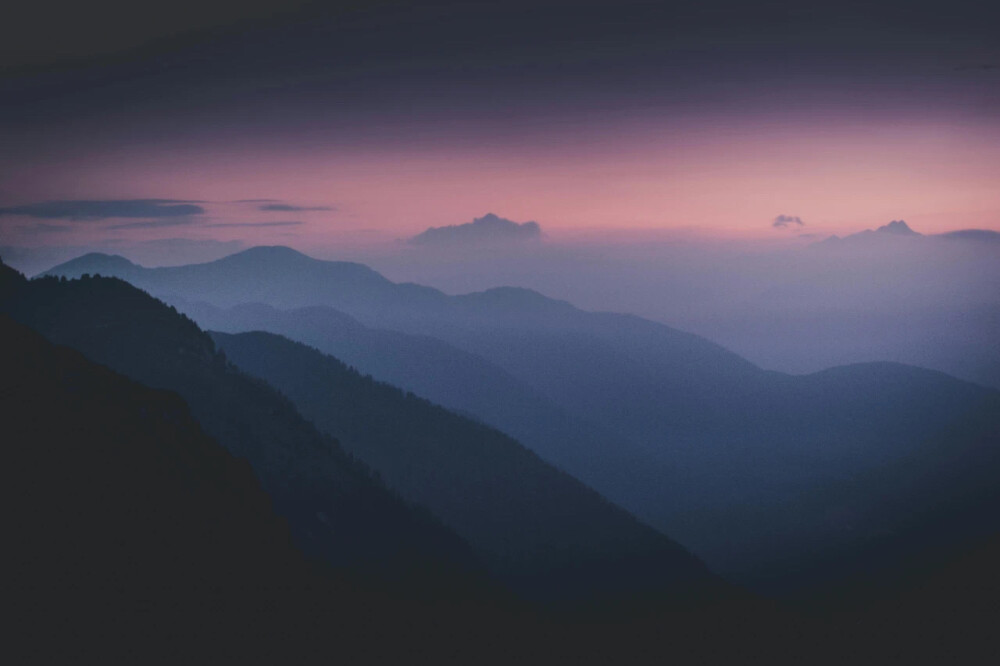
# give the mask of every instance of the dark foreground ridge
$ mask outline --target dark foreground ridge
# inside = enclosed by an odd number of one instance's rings
[[[332,565],[365,569],[380,580],[394,575],[439,597],[449,584],[464,588],[454,573],[476,576],[480,562],[521,596],[556,603],[608,604],[611,600],[674,604],[732,594],[705,566],[679,546],[498,432],[418,401],[402,399],[397,389],[361,382],[337,361],[271,335],[260,339],[270,344],[249,354],[270,360],[269,365],[253,364],[247,369],[288,394],[303,398],[296,406],[326,430],[326,437],[298,414],[296,407],[270,386],[238,371],[194,323],[159,301],[118,279],[92,278],[70,281],[46,278],[25,283],[7,302],[10,313],[58,342],[76,347],[92,358],[147,384],[180,392],[204,427],[232,452],[250,461],[303,551]],[[324,404],[324,384],[332,390],[346,381],[352,388],[337,395],[351,395],[349,404]],[[316,392],[304,395],[287,381],[290,372],[305,378]],[[410,506],[392,496],[354,457],[371,466]],[[333,436],[349,439],[347,452]],[[249,363],[248,354],[238,353],[240,364]]]
[[[282,337],[260,332],[237,335],[211,334],[228,358],[246,372],[265,379],[289,397],[303,414],[377,472],[387,485],[406,499],[425,507],[470,543],[490,570],[524,597],[558,603],[614,605],[666,602],[684,596],[707,601],[736,593],[711,575],[706,567],[677,544],[641,523],[572,477],[556,469],[503,433],[437,406],[414,395],[363,376],[336,359]]]
[[[335,440],[318,432],[287,400],[267,384],[238,372],[216,351],[212,339],[181,314],[119,279],[93,278],[74,281],[47,279],[24,282],[8,276],[3,289],[6,294],[0,307],[17,320],[36,329],[56,343],[74,347],[93,360],[152,387],[174,391],[181,395],[204,430],[235,456],[248,460],[279,514],[286,519],[297,547],[312,558],[378,581],[393,580],[395,585],[410,587],[415,595],[439,597],[451,589],[461,597],[470,579],[486,579],[480,565],[465,543],[423,510],[406,504],[372,477],[368,469],[343,451]]]
[[[29,281],[0,265],[0,309],[80,348],[92,359],[54,346],[14,323],[3,321],[3,425],[9,457],[5,524],[17,561],[5,583],[6,598],[20,611],[14,633],[27,637],[37,655],[62,649],[78,657],[85,643],[105,656],[181,659],[193,656],[276,660],[304,656],[356,661],[427,658],[440,662],[582,661],[607,663],[726,662],[765,659],[769,662],[850,663],[921,658],[959,660],[997,656],[993,638],[999,593],[995,537],[945,545],[930,558],[887,584],[849,591],[812,605],[811,614],[793,614],[749,599],[687,610],[649,609],[602,616],[543,613],[512,604],[483,578],[474,553],[453,532],[385,490],[329,438],[321,436],[270,386],[234,370],[191,322],[119,280]],[[978,412],[925,446],[931,462],[956,436],[983,443],[966,461],[988,479],[994,439],[996,403],[986,402]],[[158,380],[175,380],[195,422],[178,396],[141,386],[94,364],[94,353]],[[293,474],[303,459],[310,466],[325,460],[321,478]],[[872,367],[881,385],[908,375],[893,368]],[[335,521],[314,520],[320,501],[339,511]],[[842,372],[818,378],[830,386],[841,383]],[[309,492],[297,495],[287,488],[302,481]],[[986,493],[974,506],[990,505],[996,491]],[[221,382],[219,367],[238,381]],[[181,581],[162,590],[162,581]]]
[[[5,572],[2,588],[6,606],[16,610],[5,632],[11,639],[4,652],[22,647],[35,659],[78,659],[89,653],[147,662],[204,659],[274,660],[335,653],[343,657],[401,658],[403,650],[384,638],[390,632],[401,644],[427,649],[444,638],[435,625],[449,622],[476,637],[496,620],[482,605],[423,603],[418,613],[405,594],[393,593],[309,560],[294,546],[287,524],[276,513],[248,463],[234,457],[204,433],[177,394],[144,387],[90,361],[74,350],[52,345],[36,333],[0,314],[0,397],[4,447],[2,516],[5,536]]]
[[[233,385],[213,383],[213,360],[194,339],[180,347],[156,344],[157,334],[116,337],[115,326],[135,325],[152,299],[115,279],[27,281],[0,264],[0,331],[3,341],[2,413],[7,455],[4,510],[13,573],[4,583],[5,598],[19,608],[18,631],[30,642],[48,638],[35,654],[85,654],[88,649],[149,659],[182,659],[195,653],[204,658],[278,659],[299,656],[373,660],[421,657],[455,663],[594,658],[610,663],[623,656],[638,659],[665,628],[672,637],[671,654],[729,652],[705,635],[725,617],[751,617],[736,605],[690,611],[628,612],[600,620],[528,610],[477,578],[458,541],[442,553],[442,527],[410,515],[429,547],[400,549],[400,513],[406,506],[374,485],[364,494],[350,489],[360,483],[350,469],[324,481],[348,496],[330,530],[341,556],[323,560],[309,535],[297,534],[302,518],[265,492],[257,478],[275,483],[275,469],[257,468],[228,452],[205,433],[178,394],[146,387],[88,360],[76,350],[56,346],[8,316],[9,311],[49,326],[55,335],[93,344],[96,352],[129,360],[130,348],[165,357],[175,366],[205,364],[199,379],[219,393],[233,392]],[[100,305],[99,293],[131,296],[121,321]],[[250,405],[264,420],[288,418],[285,409],[257,401]],[[374,533],[389,532],[374,542],[355,526],[363,520]],[[261,440],[244,424],[238,437],[252,443]],[[175,314],[177,331],[198,331]],[[86,321],[97,327],[91,339],[80,330]],[[292,463],[267,463],[286,473]],[[286,455],[277,437],[275,455]],[[170,318],[156,322],[169,331]],[[96,341],[110,335],[105,347]]]

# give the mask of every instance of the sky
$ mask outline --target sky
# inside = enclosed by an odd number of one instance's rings
[[[463,224],[491,212],[518,222],[538,221],[547,240],[693,234],[708,238],[782,241],[856,232],[902,218],[926,234],[969,228],[1000,230],[1000,51],[996,12],[981,2],[845,2],[810,8],[811,3],[715,1],[685,4],[621,2],[335,3],[205,0],[139,10],[113,0],[71,4],[43,0],[21,9],[0,31],[0,248],[144,247],[152,263],[191,259],[238,246],[279,244],[326,250],[398,242],[430,227]]]

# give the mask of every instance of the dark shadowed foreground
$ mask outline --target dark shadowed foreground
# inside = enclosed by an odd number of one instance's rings
[[[808,611],[794,611],[721,589],[700,567],[663,549],[659,565],[673,577],[697,570],[701,584],[672,588],[649,579],[659,602],[627,595],[608,605],[537,606],[512,592],[483,526],[463,524],[447,492],[407,487],[407,479],[426,479],[436,459],[444,479],[457,482],[480,467],[515,461],[544,482],[531,493],[542,504],[561,486],[567,501],[587,506],[585,487],[563,477],[501,434],[352,373],[334,360],[272,336],[246,339],[274,344],[275,353],[303,355],[300,375],[328,392],[301,392],[290,382],[285,388],[308,417],[310,400],[331,399],[345,411],[319,427],[337,431],[349,451],[386,469],[385,485],[330,437],[322,434],[270,385],[234,369],[199,328],[158,301],[117,279],[28,280],[0,265],[0,368],[5,458],[2,508],[8,559],[2,591],[18,618],[6,629],[40,660],[95,655],[135,659],[275,661],[307,657],[342,661],[533,662],[661,663],[665,661],[839,663],[935,657],[962,660],[992,648],[998,596],[995,539],[940,549],[883,585],[870,585],[807,601]],[[504,502],[480,498],[465,509],[501,522]],[[408,430],[369,434],[380,420],[398,419]],[[531,489],[484,485],[483,491],[514,495]],[[457,434],[433,449],[435,428]],[[991,428],[991,411],[965,428]],[[537,520],[553,508],[539,504]]]

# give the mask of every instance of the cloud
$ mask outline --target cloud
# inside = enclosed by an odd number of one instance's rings
[[[1000,243],[1000,232],[986,229],[965,229],[938,234],[935,237],[946,239],[979,242]]]
[[[204,227],[209,228],[236,227],[283,227],[303,225],[305,223],[301,221],[275,221],[271,222],[242,222],[220,223],[215,223],[203,225]]]
[[[804,226],[804,223],[800,217],[781,214],[774,218],[772,223],[772,227],[777,228],[785,228],[791,225]]]
[[[520,224],[490,213],[480,218],[476,218],[470,223],[439,227],[432,227],[411,238],[409,242],[415,244],[478,244],[483,243],[538,240],[541,236],[541,229],[537,222],[531,221]]]
[[[953,68],[956,71],[988,71],[998,69],[998,65],[991,63],[978,63],[976,64],[969,64],[957,66]]]
[[[61,233],[69,232],[75,230],[72,226],[52,224],[48,223],[33,223],[29,225],[20,226],[19,229],[24,232],[31,234],[38,234]]]
[[[313,207],[299,206],[281,203],[273,203],[259,206],[259,210],[266,211],[291,212],[316,211],[331,211],[336,209],[334,207],[326,206],[317,206]]]
[[[203,214],[205,210],[198,201],[163,199],[125,199],[121,200],[64,200],[40,202],[11,207],[0,208],[0,215],[18,215],[46,219],[67,219],[75,221],[85,221],[102,220],[110,218],[142,218],[146,219],[175,218]]]
[[[193,220],[185,217],[169,217],[161,219],[152,219],[138,222],[124,223],[111,225],[106,228],[110,229],[119,230],[129,229],[152,228],[172,227],[192,224]]]

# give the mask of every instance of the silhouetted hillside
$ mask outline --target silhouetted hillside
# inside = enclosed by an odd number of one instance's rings
[[[77,352],[51,345],[38,334],[0,314],[3,362],[2,419],[6,453],[3,489],[13,501],[3,503],[7,535],[6,564],[21,572],[20,584],[29,587],[86,586],[188,588],[281,583],[285,585],[306,577],[304,560],[292,546],[286,524],[274,514],[249,465],[237,459],[204,434],[181,399],[171,393],[148,389],[88,360]]]
[[[287,395],[306,416],[379,473],[388,485],[407,499],[426,507],[469,542],[495,574],[526,596],[556,600],[666,600],[681,593],[708,600],[724,591],[703,565],[677,545],[639,522],[570,476],[555,469],[502,433],[454,414],[400,389],[366,378],[334,358],[270,333],[248,333],[239,335],[212,334],[218,345],[241,369],[267,380]]]
[[[123,364],[177,383],[206,410],[220,410],[210,424],[251,458],[247,465],[211,442],[175,394],[145,388],[87,360],[74,350],[57,349],[20,325],[4,320],[4,441],[14,446],[4,506],[17,576],[5,584],[5,598],[19,609],[12,629],[36,656],[100,655],[148,660],[333,658],[352,662],[427,658],[439,663],[600,660],[659,661],[662,655],[732,655],[732,645],[782,655],[788,647],[771,639],[788,631],[766,607],[721,606],[709,612],[649,614],[649,606],[615,607],[621,613],[597,620],[522,612],[480,581],[453,536],[395,500],[335,450],[322,456],[308,452],[306,427],[274,391],[224,364],[195,326],[150,297],[115,279],[26,281],[0,264],[2,307]],[[298,465],[314,465],[311,492],[299,506],[291,505],[281,475],[298,485],[310,480]],[[303,513],[328,508],[342,512],[328,520],[329,535],[312,533]],[[299,543],[337,565],[316,570],[291,544]],[[692,563],[689,555],[646,529],[665,550],[653,553]],[[473,428],[482,428],[417,400],[418,411],[428,409]],[[254,472],[276,489],[271,500],[258,487]],[[164,357],[140,362],[147,343]],[[558,484],[582,488],[572,480],[549,469]],[[321,548],[330,541],[342,551],[332,558]],[[396,390],[371,383],[376,393]],[[729,641],[711,638],[721,630]],[[572,517],[576,505],[561,507]],[[521,458],[537,460],[522,448]]]
[[[782,406],[780,426],[835,428],[821,449],[779,442],[773,457],[755,457],[744,441],[727,448],[716,440],[706,440],[722,470],[719,479],[708,474],[696,480],[713,492],[725,491],[725,478],[756,485],[752,472],[769,468],[805,483],[824,473],[813,486],[820,498],[800,506],[803,521],[821,515],[844,524],[849,549],[833,552],[833,571],[847,558],[867,572],[906,570],[878,588],[848,589],[838,602],[845,612],[804,621],[754,604],[717,612],[567,623],[550,618],[487,614],[474,610],[440,612],[424,603],[402,606],[368,590],[336,591],[337,598],[348,601],[345,615],[323,595],[298,594],[294,604],[257,596],[257,601],[184,599],[170,619],[180,615],[208,627],[230,658],[241,645],[251,657],[289,658],[297,646],[307,655],[327,654],[342,659],[403,658],[394,648],[442,661],[531,659],[647,663],[694,658],[710,662],[753,660],[823,663],[980,654],[989,647],[996,610],[991,551],[974,545],[979,533],[987,540],[997,513],[986,510],[995,497],[996,396],[934,373],[886,364],[846,368],[802,378],[763,373],[778,389],[760,394],[757,406]],[[131,360],[129,345],[142,346],[130,333],[141,331],[175,366],[201,365],[204,335],[160,304],[116,281],[92,279],[70,284],[47,280],[30,283],[0,264],[0,296],[4,308],[40,321],[60,335],[83,340],[102,353]],[[80,617],[96,618],[115,630],[86,634],[107,653],[130,637],[147,650],[173,634],[168,647],[156,647],[155,656],[190,655],[191,624],[156,624],[159,613],[107,612],[101,604],[69,603],[64,589],[58,604],[22,604],[16,631],[26,627],[28,636],[68,638],[79,654]],[[828,511],[855,497],[863,509],[880,508],[875,524],[896,526],[880,540],[858,538],[857,514]],[[685,481],[690,469],[671,470],[649,456],[649,468],[632,469],[641,494],[652,487],[646,479],[659,474],[662,487]],[[876,430],[875,453],[886,454],[868,472],[854,473],[859,453],[871,454],[865,441],[837,434]],[[244,437],[259,441],[253,430],[286,412],[252,401],[253,417],[245,415]],[[727,393],[717,414],[723,429],[745,421],[747,414],[730,413],[750,390]],[[129,330],[129,318],[112,316],[110,293],[137,299],[128,306],[146,324]],[[804,495],[802,486],[792,486],[777,502],[757,506],[762,514],[793,509]],[[89,318],[122,350],[102,348],[99,334],[85,335]],[[705,530],[718,530],[712,514],[700,514],[682,505]],[[929,423],[945,423],[936,433],[916,440],[892,435],[923,433]],[[755,500],[735,483],[733,497],[720,492],[724,504],[746,496],[749,509]],[[47,411],[52,427],[63,428],[56,402]],[[281,653],[261,651],[261,637],[283,646]],[[747,509],[737,517],[749,520],[748,533],[762,520]],[[909,409],[910,432],[898,425],[899,413]],[[398,399],[435,410],[422,401],[393,393]],[[789,567],[820,560],[789,557]],[[743,449],[751,452],[727,463],[728,454]],[[795,549],[795,531],[780,544]],[[851,430],[842,427],[847,418],[861,419]],[[860,543],[875,553],[865,561]],[[722,527],[730,530],[739,525],[730,518]],[[224,383],[211,383],[224,394],[229,391]],[[102,386],[94,397],[115,392]],[[72,401],[91,393],[72,393]],[[777,395],[786,403],[769,403]],[[55,646],[51,639],[35,645]]]
[[[418,648],[445,657],[470,644],[439,633],[435,625],[461,626],[473,638],[500,620],[516,630],[515,616],[484,612],[486,607],[449,608],[446,604],[424,605],[419,615],[384,589],[368,587],[311,564],[293,545],[287,524],[276,513],[248,463],[234,457],[204,433],[176,393],[149,389],[85,359],[79,352],[47,342],[40,335],[0,314],[0,426],[4,448],[0,509],[4,533],[4,573],[0,589],[12,614],[6,621],[5,655],[43,661],[97,658],[128,661],[274,660],[322,656],[345,658],[400,658]],[[408,647],[393,647],[396,639]]]
[[[556,462],[575,475],[609,484],[626,485],[635,466],[641,465],[644,457],[640,449],[593,421],[571,415],[522,381],[482,357],[459,349],[437,338],[369,327],[342,312],[323,306],[283,310],[261,304],[248,304],[222,309],[203,303],[178,302],[177,307],[204,328],[225,332],[266,331],[279,334],[314,347],[375,378],[411,392],[461,414],[471,416],[510,435],[550,462]],[[567,453],[576,450],[591,450],[598,446],[613,448],[616,453],[615,465],[582,457],[573,458]]]
[[[199,330],[195,324],[167,306],[120,280],[97,278],[69,281],[51,278],[22,283],[0,306],[16,319],[38,330],[55,343],[76,347],[90,358],[151,386],[172,390],[184,397],[201,426],[232,453],[249,461],[279,513],[287,519],[296,543],[307,555],[356,573],[367,571],[373,580],[432,589],[435,596],[447,595],[449,584],[462,588],[477,577],[479,566],[465,544],[421,510],[406,506],[371,478],[367,469],[344,453],[334,439],[321,435],[274,389],[233,369],[215,349],[211,338]],[[4,279],[7,292],[14,279]]]

